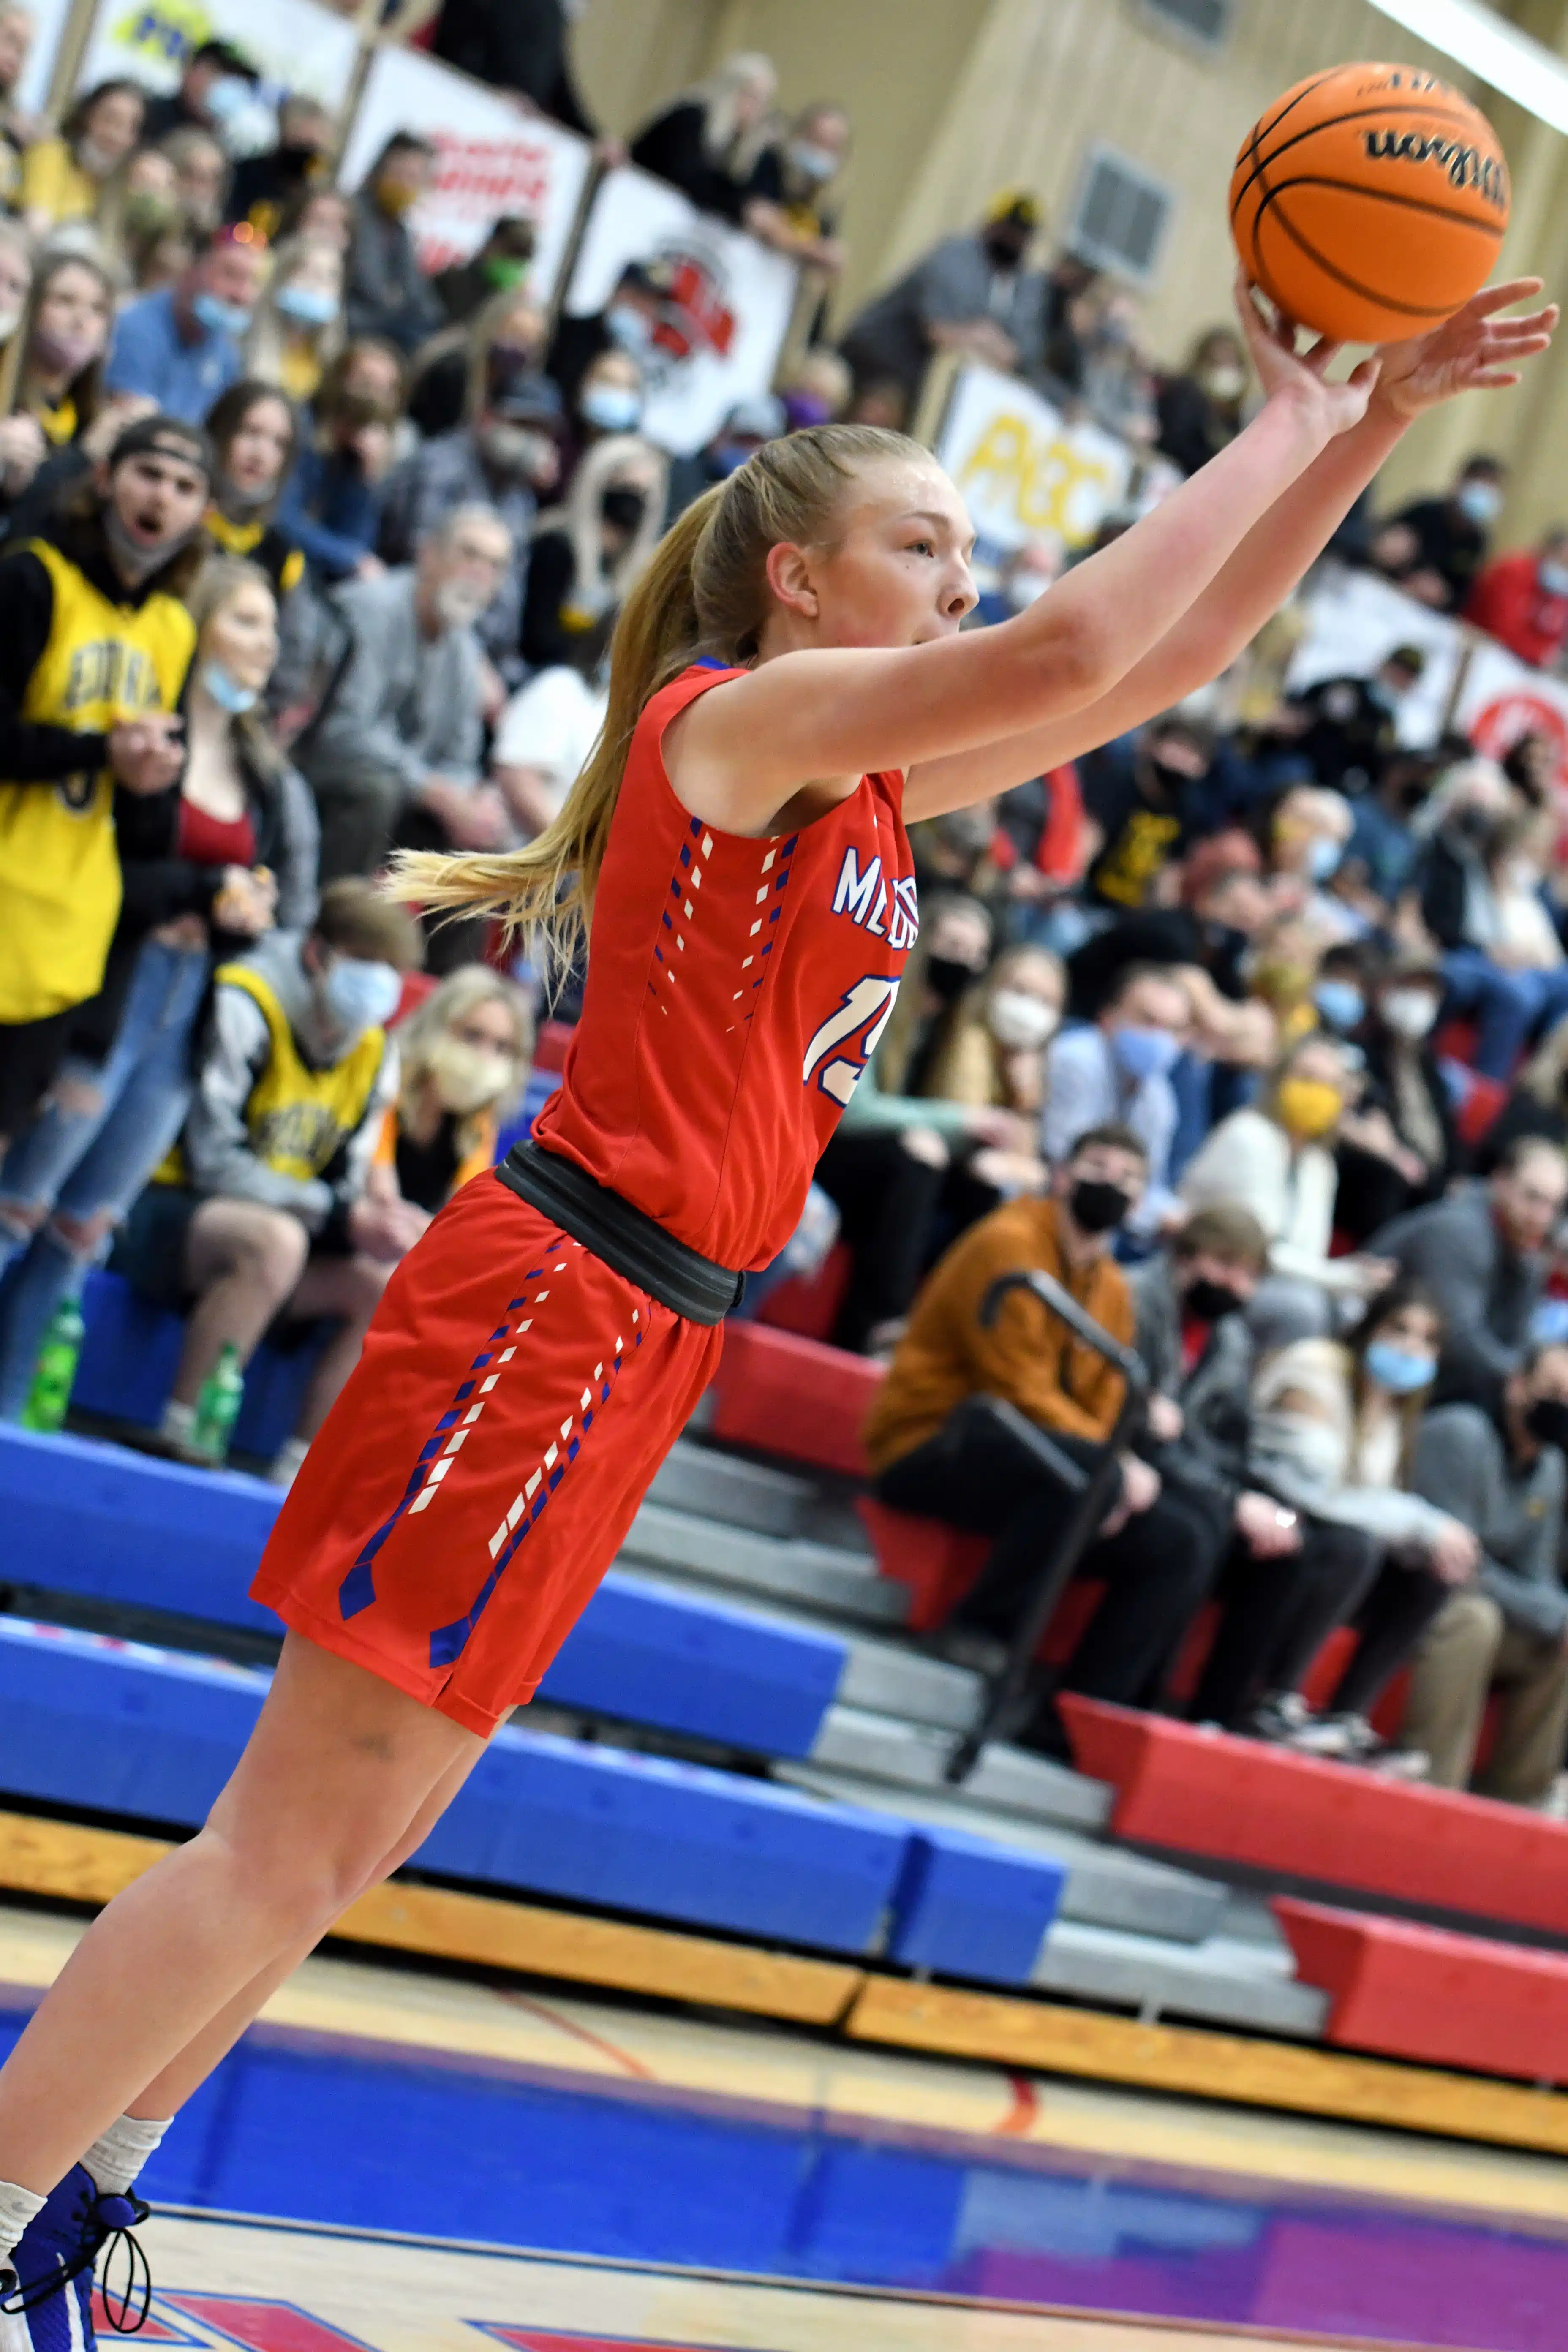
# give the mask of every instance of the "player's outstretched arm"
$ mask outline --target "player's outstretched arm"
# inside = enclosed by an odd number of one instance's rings
[[[1379,470],[1415,415],[1465,391],[1512,387],[1521,364],[1547,349],[1559,317],[1555,304],[1512,318],[1498,315],[1542,290],[1540,278],[1521,278],[1485,289],[1450,320],[1426,336],[1382,349],[1380,380],[1361,420],[1339,435],[1284,492],[1164,639],[1100,702],[1018,739],[923,766],[910,776],[905,804],[909,815],[930,815],[1008,789],[1133,728],[1209,681],[1229,665],[1291,592]],[[1258,319],[1249,290],[1239,290],[1244,321]]]
[[[765,832],[776,812],[809,784],[847,793],[865,770],[906,769],[1017,735],[1098,702],[1166,635],[1289,486],[1365,411],[1378,368],[1367,361],[1342,384],[1326,378],[1336,348],[1323,343],[1301,357],[1259,332],[1258,370],[1268,396],[1259,414],[1224,452],[1111,546],[1080,565],[1026,614],[990,629],[890,650],[805,647],[784,652],[691,705],[666,737],[670,782],[691,814],[738,834]],[[804,578],[802,551],[784,545],[768,558],[775,597]]]

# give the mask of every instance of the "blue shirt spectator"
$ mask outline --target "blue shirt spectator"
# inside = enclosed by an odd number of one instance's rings
[[[1148,1184],[1145,1195],[1127,1221],[1129,1231],[1145,1242],[1175,1214],[1178,1204],[1169,1187],[1169,1165],[1179,1110],[1170,1074],[1182,1055],[1184,1035],[1192,1016],[1186,992],[1174,971],[1135,962],[1122,971],[1098,1020],[1061,1031],[1048,1048],[1041,1138],[1044,1155],[1055,1166],[1068,1162],[1081,1135],[1114,1120],[1131,1129],[1148,1157]]]
[[[128,306],[119,319],[104,379],[109,391],[143,395],[154,401],[161,412],[200,425],[218,396],[244,373],[241,347],[261,285],[265,264],[265,245],[245,225],[218,232],[204,253],[176,282]]]

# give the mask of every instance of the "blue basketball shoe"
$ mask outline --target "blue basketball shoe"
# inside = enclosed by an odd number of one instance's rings
[[[144,2256],[132,2231],[147,2218],[150,2209],[135,2196],[101,2195],[87,2168],[78,2163],[52,2192],[11,2255],[9,2272],[0,2271],[0,2344],[5,2352],[93,2352],[95,2338],[92,2302],[96,2263],[104,2248],[123,2252],[126,2271],[123,2287],[104,2294],[104,2312],[119,2333],[134,2333],[146,2322],[152,2285]]]

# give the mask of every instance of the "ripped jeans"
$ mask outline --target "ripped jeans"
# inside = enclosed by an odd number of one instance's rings
[[[149,938],[140,950],[113,1047],[101,1066],[68,1056],[55,1083],[67,1096],[63,1106],[48,1098],[32,1123],[14,1139],[0,1169],[0,1420],[17,1420],[26,1402],[40,1346],[58,1305],[80,1291],[90,1265],[108,1253],[109,1238],[180,1132],[191,1096],[191,1036],[206,989],[211,960],[205,949],[180,948]]]

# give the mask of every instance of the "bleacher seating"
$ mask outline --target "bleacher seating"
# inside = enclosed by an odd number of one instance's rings
[[[759,1323],[732,1323],[726,1327],[722,1357],[712,1386],[710,1428],[714,1436],[790,1460],[852,1475],[863,1475],[866,1468],[861,1435],[863,1422],[882,1374],[879,1363]]]

